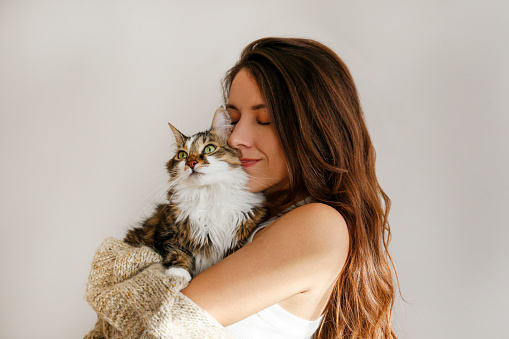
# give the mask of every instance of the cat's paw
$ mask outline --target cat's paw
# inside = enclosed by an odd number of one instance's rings
[[[171,267],[167,269],[165,273],[170,276],[177,276],[183,278],[188,282],[191,281],[192,278],[189,272],[183,268],[179,267]]]

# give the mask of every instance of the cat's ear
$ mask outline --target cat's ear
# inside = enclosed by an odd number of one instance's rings
[[[215,130],[225,134],[228,137],[231,133],[232,127],[230,117],[226,110],[222,107],[220,107],[215,111],[214,116],[211,128]]]
[[[186,137],[185,135],[184,135],[177,129],[172,125],[169,122],[168,124],[171,129],[173,133],[177,144],[180,145],[184,144]]]

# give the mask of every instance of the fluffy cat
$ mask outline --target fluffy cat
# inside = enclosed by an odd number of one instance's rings
[[[135,246],[143,245],[151,247],[163,257],[163,265],[171,270],[167,273],[181,275],[188,280],[246,244],[247,240],[254,228],[265,216],[263,193],[252,193],[247,190],[248,175],[243,169],[236,150],[228,145],[227,141],[230,127],[229,117],[225,109],[219,108],[214,115],[211,129],[188,137],[169,124],[175,137],[177,149],[174,157],[168,161],[166,166],[169,174],[171,187],[167,193],[168,203],[158,205],[153,215],[143,222],[141,226],[128,231],[124,241]]]

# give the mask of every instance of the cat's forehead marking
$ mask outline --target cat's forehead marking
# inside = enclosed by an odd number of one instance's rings
[[[208,143],[209,139],[208,134],[203,132],[195,135],[188,149],[189,149],[190,153],[201,153],[202,150],[204,146]]]
[[[195,137],[193,136],[191,137],[190,137],[186,140],[185,144],[185,148],[189,150],[190,150],[190,149]]]

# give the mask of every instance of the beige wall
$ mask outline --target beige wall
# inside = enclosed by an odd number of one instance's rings
[[[94,325],[94,315],[83,297],[93,253],[105,236],[121,237],[125,229],[150,212],[165,180],[164,163],[168,157],[170,136],[168,120],[188,134],[207,127],[213,110],[221,103],[219,80],[248,42],[267,35],[312,37],[329,45],[346,61],[356,79],[378,156],[379,179],[394,203],[391,215],[393,234],[392,251],[407,304],[398,301],[395,325],[402,338],[498,338],[506,335],[509,276],[506,262],[509,256],[507,211],[509,207],[508,158],[509,25],[506,19],[509,8],[508,1],[316,1],[258,1],[251,6],[232,1],[194,1],[192,6],[180,1],[44,1],[4,0],[0,2],[0,263],[0,338],[78,338]]]

